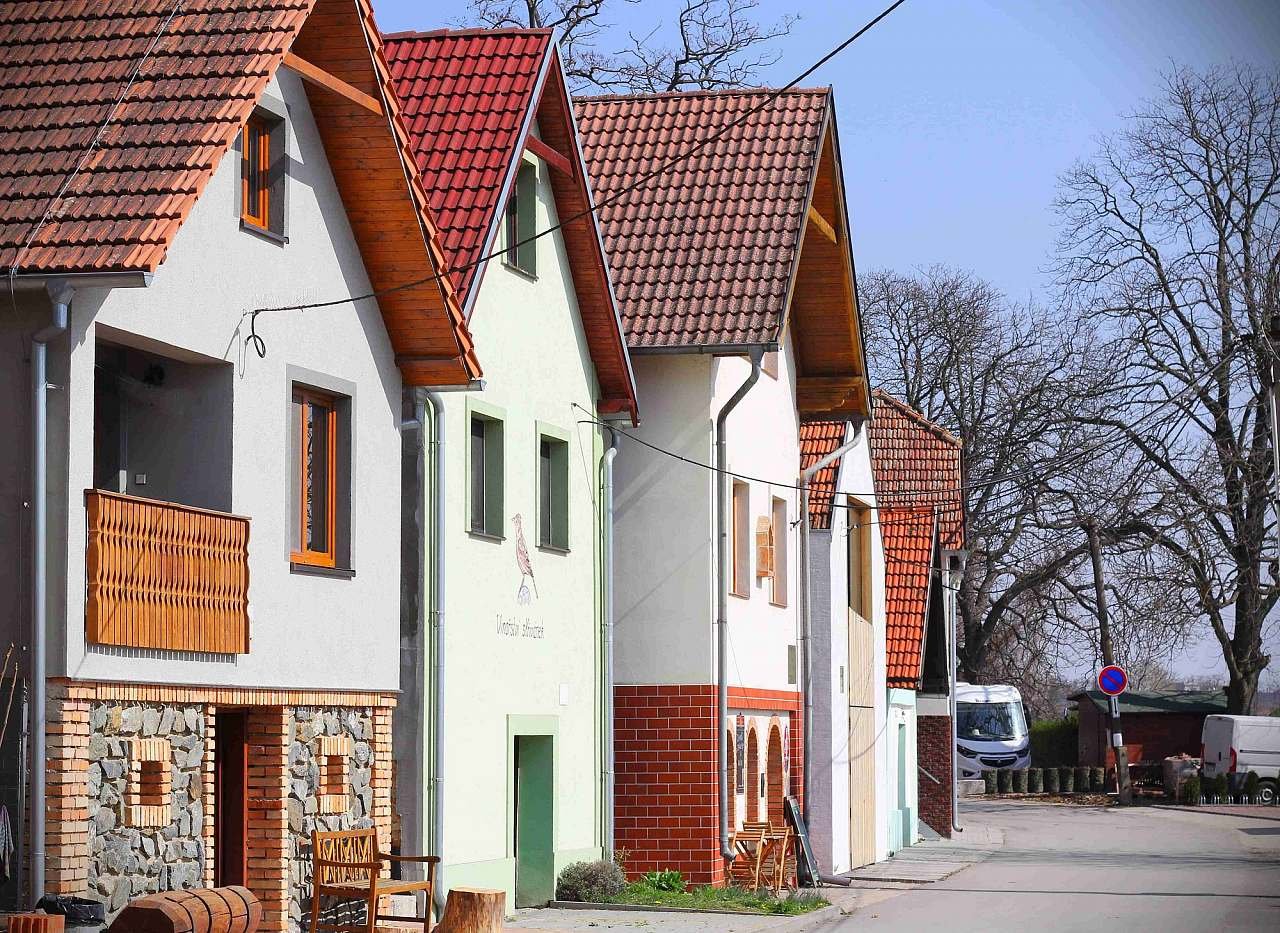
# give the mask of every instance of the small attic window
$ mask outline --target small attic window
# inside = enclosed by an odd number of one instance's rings
[[[240,219],[242,228],[285,242],[285,180],[287,160],[285,150],[284,119],[260,108],[248,120],[242,129],[240,141],[241,169],[240,200]]]
[[[532,239],[536,232],[535,223],[537,176],[536,164],[523,160],[518,171],[514,189],[508,201],[505,214],[505,236],[507,248],[503,263],[530,276],[536,275],[536,259],[537,241]]]

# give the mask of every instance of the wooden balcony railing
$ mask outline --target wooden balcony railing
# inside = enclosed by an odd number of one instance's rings
[[[248,543],[250,522],[247,518],[166,502],[149,500],[98,490],[87,490],[87,575],[86,630],[89,643],[145,648],[222,653],[246,653],[249,648],[248,603]]]

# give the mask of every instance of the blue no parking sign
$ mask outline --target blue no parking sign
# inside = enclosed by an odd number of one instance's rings
[[[1120,667],[1116,665],[1108,665],[1100,670],[1097,677],[1097,682],[1101,691],[1109,696],[1117,696],[1125,691],[1128,680],[1126,672]]]

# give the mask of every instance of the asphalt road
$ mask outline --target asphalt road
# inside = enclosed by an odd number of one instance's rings
[[[874,929],[960,933],[967,931],[1152,931],[1158,933],[1193,931],[1280,930],[1280,808],[1262,817],[1144,808],[1090,808],[1028,803],[963,802],[963,817],[1001,828],[1006,842],[986,860],[940,882],[923,886],[861,908],[849,918],[824,929],[844,933]]]

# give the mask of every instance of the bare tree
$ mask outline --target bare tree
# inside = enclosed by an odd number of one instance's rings
[[[762,71],[778,61],[781,53],[768,45],[787,34],[797,17],[788,15],[770,26],[761,25],[753,16],[759,0],[681,0],[673,34],[660,19],[647,32],[628,31],[626,45],[608,51],[600,48],[611,27],[602,20],[607,0],[471,0],[471,20],[490,27],[537,26],[557,29],[566,71],[573,91],[618,91],[648,93],[667,91],[744,87],[757,84]],[[621,0],[636,6],[641,0]]]
[[[1229,677],[1229,711],[1250,712],[1260,674],[1270,660],[1262,649],[1262,627],[1279,594],[1272,543],[1271,451],[1267,407],[1276,355],[1280,257],[1280,76],[1240,66],[1201,73],[1181,70],[1169,75],[1161,97],[1130,118],[1126,130],[1103,143],[1095,160],[1076,166],[1063,180],[1058,205],[1063,220],[1060,278],[1074,311],[1107,341],[1101,351],[1116,377],[1091,411],[1075,413],[1081,424],[1104,429],[1124,441],[1131,456],[1151,469],[1153,489],[1163,506],[1155,520],[1141,519],[1147,540],[1167,558],[1166,570],[1182,596],[1209,624],[1221,646]]]

